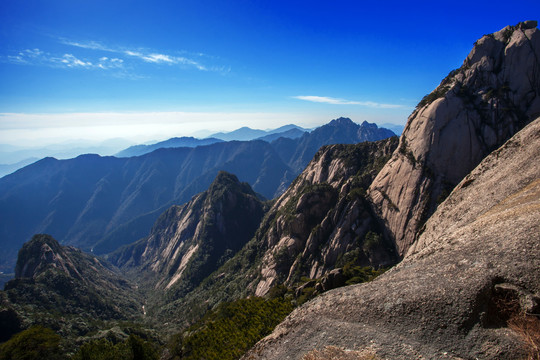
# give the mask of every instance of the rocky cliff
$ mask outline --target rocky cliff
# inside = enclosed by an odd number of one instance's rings
[[[483,36],[475,45],[461,67],[448,75],[434,91],[423,99],[409,118],[398,148],[369,188],[369,196],[386,230],[386,235],[395,242],[400,255],[404,255],[423,230],[425,222],[453,188],[460,181],[486,156],[540,114],[540,34],[535,21],[527,21],[514,26],[509,26],[493,34]]]
[[[234,175],[221,171],[207,190],[197,195],[189,202],[181,206],[173,206],[161,215],[154,225],[150,235],[110,256],[112,262],[125,269],[131,268],[139,274],[144,274],[154,288],[165,289],[175,288],[181,296],[193,289],[208,275],[236,253],[254,234],[264,213],[264,205],[248,184],[240,182]]]
[[[306,352],[330,345],[349,350],[367,351],[379,358],[406,359],[416,358],[435,359],[467,359],[471,358],[494,359],[518,359],[527,356],[527,330],[540,326],[537,316],[540,309],[540,177],[540,117],[521,131],[485,159],[459,184],[429,220],[419,240],[400,264],[372,282],[333,290],[322,295],[296,310],[267,337],[257,344],[244,358],[249,359],[301,359]]]
[[[297,283],[305,277],[318,278],[323,291],[343,285],[331,271],[345,265],[378,267],[393,264],[398,260],[393,244],[385,242],[375,219],[365,198],[365,190],[396,147],[399,139],[394,137],[385,140],[349,145],[331,145],[322,147],[307,167],[283,195],[275,201],[260,223],[252,239],[239,251],[184,297],[175,299],[159,310],[158,316],[174,313],[176,321],[188,324],[219,303],[256,295],[266,295],[276,284],[298,290]]]
[[[397,145],[396,137],[372,143],[368,142],[352,145],[334,145],[321,148],[310,163],[282,196],[278,198],[258,230],[256,238],[260,245],[265,250],[260,267],[260,276],[254,293],[260,296],[266,294],[272,286],[279,284],[291,285],[302,277],[319,278],[334,268],[352,260],[357,265],[378,267],[393,264],[397,259],[393,246],[374,235],[379,241],[366,242],[365,237],[370,231],[374,234],[381,233],[365,198],[365,190]]]

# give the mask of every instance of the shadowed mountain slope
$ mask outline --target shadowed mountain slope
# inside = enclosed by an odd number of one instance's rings
[[[141,217],[149,226],[133,238],[118,235],[115,246],[103,246],[104,249],[114,249],[123,244],[132,242],[148,234],[151,224],[166,209],[173,204],[181,204],[189,200],[194,194],[206,190],[220,169],[233,172],[252,185],[255,190],[270,198],[284,180],[284,174],[289,173],[288,168],[277,155],[268,143],[261,141],[220,143],[191,149],[187,148],[161,149],[139,157],[125,158],[102,157],[95,155],[84,155],[74,159],[60,161],[52,158],[47,158],[0,179],[0,269],[8,269],[13,267],[17,249],[35,233],[51,233],[63,243],[68,243],[89,250],[103,238],[119,229],[122,225]]]
[[[237,252],[254,234],[264,213],[263,204],[247,183],[240,183],[234,174],[220,172],[207,191],[197,195],[189,202],[181,206],[174,206],[164,212],[156,222],[149,236],[112,254],[109,258],[114,264],[135,273],[149,282],[147,286],[157,289],[174,289],[178,296],[184,295],[195,287],[207,276]]]
[[[10,271],[15,263],[17,249],[35,233],[50,233],[62,243],[66,243],[101,254],[113,251],[122,245],[133,242],[148,234],[153,223],[161,213],[174,204],[182,204],[190,200],[192,196],[207,189],[220,170],[236,174],[241,180],[249,183],[253,190],[270,199],[282,193],[308,162],[321,145],[331,142],[356,142],[371,138],[371,133],[359,130],[370,126],[360,126],[347,119],[333,122],[316,130],[297,139],[286,139],[294,142],[285,148],[278,143],[272,144],[259,140],[245,142],[233,141],[192,148],[177,148],[159,149],[145,155],[127,158],[101,157],[97,155],[82,155],[74,159],[60,161],[52,158],[43,159],[12,174],[0,179],[0,216],[3,220],[0,224],[0,271]],[[291,169],[287,163],[294,163],[298,170]],[[350,136],[351,129],[355,131],[355,136]]]

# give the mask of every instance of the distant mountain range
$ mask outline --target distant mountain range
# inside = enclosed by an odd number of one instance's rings
[[[14,266],[17,249],[35,233],[50,233],[62,243],[74,245],[97,254],[111,252],[120,246],[134,241],[148,234],[153,223],[164,210],[175,204],[180,205],[190,200],[192,196],[208,188],[220,170],[236,174],[240,180],[249,183],[255,191],[270,199],[283,192],[294,178],[300,173],[321,146],[332,143],[355,143],[368,140],[377,140],[394,135],[390,131],[365,122],[360,126],[349,119],[339,118],[295,139],[280,138],[270,143],[261,140],[222,142],[191,148],[162,148],[141,156],[125,158],[103,157],[96,155],[83,155],[70,160],[43,159],[0,179],[0,253],[0,271],[10,271]]]
[[[0,164],[0,177],[2,177],[11,173],[19,169],[35,162],[40,159],[33,157],[32,157],[10,164]]]
[[[140,156],[158,149],[163,148],[194,147],[214,144],[214,143],[226,141],[247,141],[257,139],[270,142],[281,137],[296,139],[308,131],[295,125],[287,125],[277,129],[268,131],[252,129],[248,127],[243,127],[234,131],[225,133],[216,133],[209,137],[202,139],[191,137],[176,137],[163,141],[152,144],[134,145],[115,154],[116,157],[123,157]]]
[[[291,130],[295,129],[304,132],[310,131],[307,129],[305,129],[293,124],[289,124],[278,128],[273,130],[264,130],[252,129],[248,127],[243,127],[239,129],[229,132],[222,132],[216,133],[211,135],[210,138],[217,138],[226,141],[234,141],[232,140],[244,141],[258,139],[263,138],[269,135],[273,135],[288,137],[287,133]],[[298,134],[298,132],[291,132],[288,134]]]
[[[161,148],[168,148],[189,147],[191,148],[199,146],[210,145],[219,142],[223,142],[223,140],[215,138],[198,139],[191,137],[176,137],[164,141],[158,142],[154,144],[144,145],[135,145],[121,151],[115,154],[116,157],[128,157],[144,155],[145,154]]]
[[[91,153],[98,154],[105,156],[111,155],[129,146],[133,145],[133,142],[125,139],[111,139],[101,142],[96,142],[80,140],[48,145],[41,147],[27,147],[13,146],[4,144],[0,144],[0,164],[9,165],[13,164],[33,158],[37,160],[46,157],[54,157],[58,159],[66,159],[75,157],[79,155]]]

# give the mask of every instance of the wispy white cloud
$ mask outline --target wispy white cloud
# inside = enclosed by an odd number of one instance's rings
[[[124,54],[141,59],[145,62],[150,63],[161,64],[178,65],[185,65],[194,67],[202,71],[206,71],[210,70],[207,67],[192,59],[180,56],[174,56],[165,54],[155,53],[148,53],[148,54],[138,51],[124,50]]]
[[[58,60],[63,64],[64,64],[68,67],[82,67],[89,68],[94,67],[94,63],[93,65],[92,62],[88,61],[84,61],[79,59],[73,55],[71,54],[64,54],[62,58],[63,59]]]
[[[92,60],[76,56],[71,53],[65,53],[61,55],[54,55],[36,48],[34,49],[26,49],[19,52],[15,55],[9,55],[5,58],[7,62],[30,65],[38,65],[56,68],[73,68],[96,69],[106,70],[111,69],[122,69],[124,61],[119,58],[102,57]]]
[[[159,63],[165,62],[166,63],[174,63],[175,61],[170,56],[162,54],[150,54],[148,55],[142,56],[143,60],[148,62]]]
[[[217,71],[218,67],[212,67],[208,68],[192,58],[184,56],[176,56],[169,54],[159,53],[143,49],[130,49],[122,47],[113,47],[107,46],[99,42],[95,41],[82,42],[69,40],[70,39],[60,38],[60,42],[66,45],[87,49],[103,51],[126,55],[139,59],[146,63],[180,65],[190,66],[202,71]],[[201,57],[206,56],[202,53],[195,54],[191,54],[195,57]]]
[[[133,77],[140,78],[140,65],[147,64],[177,66],[184,69],[192,68],[201,71],[210,71],[224,74],[230,72],[230,68],[222,65],[205,65],[200,61],[205,59],[215,63],[215,58],[201,53],[190,54],[185,51],[178,51],[175,55],[142,48],[131,48],[109,46],[97,41],[76,41],[64,38],[57,38],[58,42],[73,48],[63,53],[52,54],[39,49],[26,49],[15,53],[0,57],[0,61],[20,64],[72,68],[108,70],[122,70],[121,74],[117,71],[113,73],[126,76],[128,69],[133,75],[139,71],[139,75]],[[91,50],[83,53],[75,49]]]
[[[356,105],[375,108],[382,108],[386,109],[397,108],[402,108],[406,106],[397,104],[392,104],[380,103],[369,101],[354,101],[337,98],[328,97],[322,96],[293,96],[293,98],[301,100],[313,102],[330,104],[337,105]]]
[[[59,42],[65,45],[67,45],[85,49],[108,51],[114,52],[115,50],[109,48],[99,42],[95,41],[82,42],[74,41],[64,38],[58,38]]]
[[[337,98],[318,96],[294,96],[292,97],[301,100],[320,103],[324,103],[340,105],[359,105],[359,102],[355,101],[351,101]]]

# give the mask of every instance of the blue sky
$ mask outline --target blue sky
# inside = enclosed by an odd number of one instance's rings
[[[202,129],[218,131],[241,127],[274,128],[291,122],[311,128],[341,116],[348,116],[357,122],[404,123],[418,101],[433,89],[450,70],[459,67],[478,37],[524,20],[540,18],[540,6],[537,1],[424,2],[306,1],[229,1],[183,0],[171,1],[1,0],[0,5],[0,143],[33,144],[81,138],[98,140],[113,137],[127,137],[141,141],[193,134]]]

